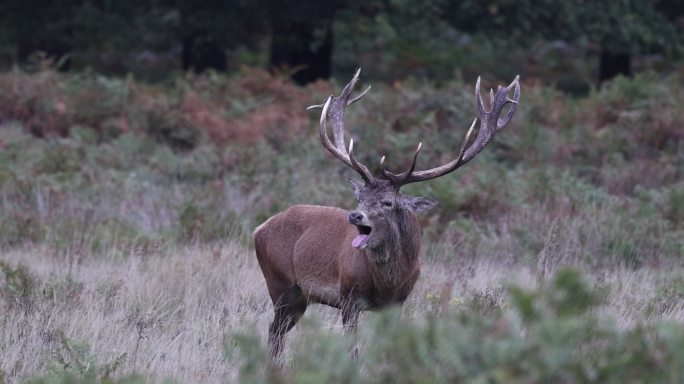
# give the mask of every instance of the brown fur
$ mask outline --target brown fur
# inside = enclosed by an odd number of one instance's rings
[[[270,296],[274,304],[275,318],[269,329],[269,341],[274,359],[281,352],[283,335],[295,325],[310,303],[321,303],[342,309],[343,322],[348,332],[354,329],[360,311],[376,309],[390,305],[403,303],[411,291],[419,275],[419,260],[420,230],[419,224],[413,212],[398,206],[392,211],[401,216],[401,220],[392,219],[392,227],[384,233],[385,240],[377,247],[362,250],[353,248],[350,243],[358,233],[357,227],[347,221],[348,212],[339,208],[308,205],[296,205],[276,215],[254,230],[254,241],[257,257],[265,278]]]

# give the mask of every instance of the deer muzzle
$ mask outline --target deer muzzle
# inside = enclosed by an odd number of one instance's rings
[[[349,215],[349,220],[350,224],[355,225],[360,233],[352,240],[352,246],[361,249],[365,249],[368,245],[368,244],[372,230],[370,223],[365,213],[360,211],[352,211]]]

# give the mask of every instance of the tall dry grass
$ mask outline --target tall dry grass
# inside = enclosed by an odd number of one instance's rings
[[[51,258],[47,249],[36,247],[3,252],[3,265],[13,268],[19,265],[29,266],[30,291],[21,304],[9,304],[6,292],[1,328],[2,352],[1,368],[10,383],[41,374],[59,374],[65,371],[79,373],[77,362],[100,367],[119,361],[112,378],[137,373],[147,380],[158,382],[168,378],[181,382],[236,382],[242,362],[239,355],[225,353],[232,348],[234,334],[254,330],[263,344],[272,311],[261,273],[251,250],[238,243],[228,241],[218,244],[163,249],[146,253],[133,250],[122,260],[89,257],[72,264]],[[429,254],[424,261],[421,278],[400,315],[406,320],[421,322],[427,314],[439,313],[447,308],[452,312],[469,311],[474,302],[482,310],[507,310],[511,305],[505,289],[512,284],[534,290],[539,284],[535,268],[523,263],[509,265],[488,261],[483,255],[468,260],[437,260]],[[663,297],[661,292],[682,281],[678,274],[642,269],[635,271],[618,268],[597,273],[584,266],[595,288],[609,287],[610,291],[598,311],[601,321],[617,321],[620,329],[665,319],[680,322],[684,320],[684,301],[679,297]],[[313,329],[320,329],[322,334],[343,335],[337,311],[313,305],[304,318],[304,334],[300,325],[288,335],[288,345],[297,345],[306,341]],[[360,353],[369,347],[367,333],[375,331],[367,325],[368,314],[361,319]],[[289,350],[286,354],[286,366],[296,367],[298,363]],[[69,349],[87,346],[87,353],[73,354]]]

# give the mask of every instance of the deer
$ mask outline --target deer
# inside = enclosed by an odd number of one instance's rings
[[[345,165],[357,173],[362,180],[349,178],[358,206],[350,212],[342,208],[313,205],[295,205],[271,217],[255,229],[253,237],[257,260],[266,282],[267,289],[273,304],[274,318],[268,329],[268,342],[271,358],[276,362],[282,352],[284,335],[295,326],[310,304],[321,304],[340,309],[344,333],[355,333],[360,313],[404,304],[420,275],[420,262],[421,226],[416,214],[432,209],[439,204],[436,200],[424,197],[409,196],[400,192],[401,186],[437,178],[449,174],[472,160],[512,119],[520,98],[519,75],[506,87],[499,86],[495,94],[491,89],[489,109],[485,106],[480,93],[480,76],[475,85],[475,100],[477,115],[467,132],[456,157],[446,164],[425,170],[416,170],[416,162],[423,143],[418,144],[409,167],[402,173],[391,173],[385,166],[385,155],[380,160],[380,176],[376,176],[355,157],[353,137],[346,146],[344,120],[347,107],[361,99],[370,90],[370,86],[357,96],[350,97],[360,77],[360,67],[338,97],[329,96],[324,104],[309,106],[307,110],[321,110],[319,133],[324,148]],[[470,138],[479,119],[480,123],[477,135],[471,144]],[[332,127],[332,142],[328,134],[328,121]],[[505,106],[509,106],[507,113],[502,116]],[[354,348],[354,358],[358,353]]]

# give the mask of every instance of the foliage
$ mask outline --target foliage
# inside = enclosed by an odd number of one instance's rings
[[[349,172],[322,149],[318,135],[318,114],[304,111],[340,87],[326,82],[296,88],[284,75],[244,68],[240,75],[194,74],[158,85],[88,73],[61,74],[47,67],[32,75],[17,71],[0,75],[0,196],[0,328],[5,329],[0,349],[6,382],[37,374],[36,382],[145,381],[158,371],[166,350],[180,339],[198,368],[176,367],[188,381],[216,380],[224,371],[206,368],[221,359],[218,349],[206,351],[239,324],[258,323],[263,334],[270,312],[268,297],[250,247],[250,231],[271,215],[299,202],[353,208],[353,197],[341,173]],[[262,335],[248,330],[228,341],[225,365],[240,368],[242,381],[348,381],[614,382],[665,381],[678,373],[684,339],[679,328],[661,320],[681,318],[684,282],[676,272],[682,267],[684,202],[682,190],[684,150],[683,78],[646,73],[631,79],[619,78],[579,99],[523,79],[523,99],[514,120],[479,157],[460,172],[428,183],[406,186],[404,193],[438,198],[442,207],[422,219],[424,275],[401,317],[396,310],[369,316],[360,332],[361,360],[349,360],[350,338],[306,324],[287,356],[294,362],[287,375],[267,367]],[[435,84],[409,79],[391,84],[375,84],[365,99],[349,108],[346,127],[358,146],[357,157],[376,171],[379,155],[386,154],[389,169],[407,168],[417,141],[424,144],[418,168],[451,160],[473,115],[472,82],[457,79]],[[495,264],[503,275],[522,274],[525,284],[506,285],[506,278],[481,282]],[[68,338],[60,339],[58,330],[93,319],[102,323],[90,340],[82,329],[63,329]],[[37,356],[33,366],[19,366],[28,352],[55,350],[59,355]],[[439,284],[451,280],[456,296]],[[145,378],[120,376],[139,371]],[[484,88],[497,84],[483,77]],[[201,250],[187,255],[186,248]]]
[[[61,332],[58,334],[60,346],[53,351],[54,364],[49,375],[59,379],[59,381],[72,380],[83,382],[110,382],[110,378],[119,368],[127,357],[126,353],[120,354],[112,363],[101,364],[97,360],[91,353],[88,344],[76,343],[69,339]]]
[[[616,52],[625,52],[630,53],[658,51],[673,53],[681,44],[676,25],[667,18],[675,16],[667,12],[678,12],[673,5],[646,0],[611,1],[588,1],[580,0],[559,2],[550,0],[544,1],[523,1],[500,0],[487,2],[469,1],[454,3],[446,11],[454,26],[463,26],[464,30],[479,31],[485,30],[505,39],[525,43],[538,39],[559,39],[595,45]]]
[[[486,70],[496,76],[509,77],[508,68],[499,64],[506,62],[516,68],[527,67],[529,72],[555,83],[570,85],[579,80],[586,81],[592,57],[584,51],[598,49],[627,54],[647,54],[656,52],[671,57],[681,53],[681,19],[684,9],[673,0],[529,1],[497,0],[481,1],[457,1],[432,0],[419,2],[402,0],[380,1],[301,1],[284,8],[279,2],[237,0],[230,2],[207,0],[199,2],[156,1],[143,4],[134,1],[98,2],[79,0],[65,0],[58,2],[5,0],[0,7],[0,66],[6,68],[19,64],[34,71],[44,56],[53,58],[61,69],[96,68],[99,73],[134,73],[142,78],[158,81],[167,80],[181,70],[236,70],[244,64],[275,68],[288,64],[294,77],[300,76],[297,71],[314,71],[320,77],[328,77],[332,66],[339,73],[348,73],[360,63],[391,80],[415,76],[443,81],[457,73]],[[572,59],[584,55],[581,62]],[[331,44],[334,49],[321,49]]]
[[[12,122],[5,123],[0,166],[0,186],[5,197],[0,215],[0,244],[7,246],[46,242],[61,250],[91,253],[114,245],[154,242],[162,238],[180,242],[213,241],[241,233],[295,202],[350,205],[349,194],[336,172],[341,168],[321,151],[313,124],[317,116],[304,112],[301,107],[321,101],[333,86],[321,83],[298,89],[284,77],[246,68],[240,77],[224,77],[213,74],[183,77],[165,86],[152,86],[94,74],[60,75],[48,69],[33,76],[14,71],[0,76],[0,108]],[[548,224],[556,218],[568,230],[559,236],[559,241],[575,245],[565,255],[572,260],[589,259],[635,266],[669,260],[680,251],[682,205],[680,189],[684,114],[676,107],[684,101],[678,76],[662,80],[649,73],[630,79],[618,79],[583,99],[574,99],[547,88],[525,85],[525,99],[511,127],[460,176],[443,178],[427,184],[407,186],[407,193],[433,195],[443,204],[433,227],[426,228],[427,236],[468,238],[472,247],[488,236],[490,224],[518,222],[529,229],[529,211],[547,211],[551,216],[537,220],[539,230],[512,236],[522,259],[538,254]],[[472,93],[457,80],[441,87],[409,81],[391,86],[376,86],[366,99],[350,108],[348,125],[352,136],[360,140],[359,158],[374,168],[378,154],[387,154],[389,168],[407,167],[408,153],[421,140],[432,150],[421,153],[420,164],[437,164],[451,157],[472,114]],[[465,236],[445,230],[451,222],[463,219],[476,226],[482,235]],[[585,229],[601,227],[600,236]]]
[[[285,135],[296,132],[306,121],[299,112],[299,106],[306,103],[307,92],[288,82],[285,77],[260,70],[245,68],[241,76],[223,77],[214,75],[181,77],[169,86],[161,87],[134,82],[131,78],[113,78],[89,72],[61,76],[50,67],[50,62],[44,62],[42,71],[35,75],[16,70],[0,74],[1,101],[0,114],[4,120],[18,120],[36,136],[66,136],[73,129],[80,128],[79,132],[88,134],[83,138],[98,141],[106,141],[126,132],[144,133],[158,140],[182,149],[190,149],[197,145],[201,135],[205,135],[212,140],[222,142],[233,140],[253,140],[265,136],[273,140],[279,140]],[[324,90],[314,84],[310,89],[317,93]]]
[[[256,340],[241,335],[235,339],[237,347],[244,355],[240,378],[245,382],[393,382],[402,383],[425,382],[486,382],[490,383],[557,382],[671,382],[682,375],[681,355],[684,344],[684,333],[677,325],[661,323],[621,331],[612,321],[598,321],[596,315],[601,291],[587,283],[577,270],[565,269],[557,272],[555,277],[533,291],[511,286],[505,304],[510,310],[482,313],[476,307],[455,309],[440,316],[434,313],[418,321],[401,320],[399,310],[390,310],[371,317],[366,344],[356,365],[347,352],[350,345],[344,338],[309,329],[316,337],[305,337],[294,352],[297,363],[284,373],[270,367],[262,348],[255,347]]]
[[[36,289],[36,278],[31,274],[26,266],[20,265],[13,267],[0,260],[0,269],[3,275],[2,286],[0,286],[0,295],[6,303],[6,308],[10,310],[15,309],[20,309],[24,311],[31,311],[33,304],[34,292]]]

